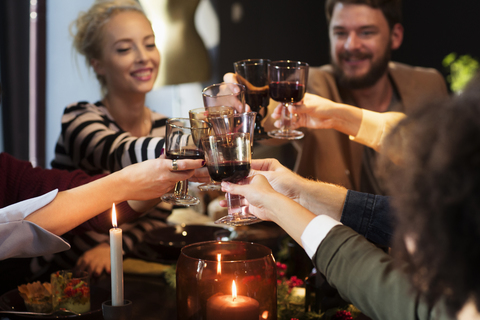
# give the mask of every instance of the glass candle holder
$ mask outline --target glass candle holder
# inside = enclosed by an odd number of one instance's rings
[[[276,266],[271,250],[263,245],[248,242],[234,241],[208,241],[185,246],[182,250],[177,263],[176,278],[177,310],[177,320],[215,320],[220,318],[229,320],[242,319],[259,320],[257,319],[277,320],[277,289]]]

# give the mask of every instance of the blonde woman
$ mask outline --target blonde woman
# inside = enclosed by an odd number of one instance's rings
[[[131,164],[159,157],[163,149],[166,117],[152,111],[145,104],[145,96],[152,88],[157,77],[160,63],[160,55],[155,43],[155,36],[150,23],[136,0],[112,0],[110,1],[96,1],[87,12],[81,12],[74,24],[74,48],[85,57],[87,63],[94,71],[102,89],[103,96],[101,100],[93,103],[87,102],[76,102],[67,107],[62,118],[62,130],[55,149],[55,158],[52,162],[52,168],[72,170],[79,168],[91,174],[117,171]],[[98,275],[104,271],[110,272],[108,236],[94,232],[89,232],[70,241],[74,250],[56,256],[49,263],[63,268],[74,265]],[[165,219],[170,212],[170,208],[154,210],[139,219],[132,225],[124,225],[124,250],[127,254],[149,229],[165,225]],[[44,269],[48,262],[39,260],[39,267]]]

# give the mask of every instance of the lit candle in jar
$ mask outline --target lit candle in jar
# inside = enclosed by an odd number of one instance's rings
[[[257,300],[243,295],[237,295],[236,290],[235,281],[232,282],[232,295],[216,295],[207,300],[207,320],[259,320],[259,304]]]
[[[121,306],[124,304],[123,275],[123,260],[122,237],[122,229],[117,227],[117,219],[116,215],[115,204],[113,204],[112,209],[112,222],[113,228],[109,229],[110,241],[110,249],[111,271],[111,280],[112,302],[112,306]]]
[[[217,275],[221,275],[221,254],[217,254]]]

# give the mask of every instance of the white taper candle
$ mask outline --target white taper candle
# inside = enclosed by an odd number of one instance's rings
[[[117,221],[116,217],[115,204],[113,204],[112,209],[112,222],[113,228],[111,228],[109,232],[110,238],[110,248],[111,270],[111,280],[112,302],[112,306],[120,306],[124,304],[124,300],[123,267],[123,260],[122,237],[122,230],[117,227]]]

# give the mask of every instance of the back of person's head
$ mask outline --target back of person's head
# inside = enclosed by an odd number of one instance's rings
[[[385,17],[388,23],[391,30],[396,23],[402,23],[402,4],[401,0],[327,0],[325,4],[325,11],[326,15],[327,25],[330,25],[330,21],[333,13],[334,8],[337,3],[341,3],[347,5],[351,4],[354,5],[366,5],[375,9],[380,9]]]
[[[391,148],[396,147],[402,152],[402,166],[390,168],[386,177],[396,213],[397,227],[395,232],[393,253],[402,261],[409,261],[409,274],[416,289],[425,294],[428,302],[432,304],[444,297],[448,310],[454,316],[471,297],[480,310],[480,121],[480,76],[477,76],[461,96],[439,103],[432,103],[412,114],[394,129],[390,138]]]
[[[70,27],[70,32],[74,38],[73,45],[77,52],[85,56],[87,65],[91,66],[92,59],[100,59],[102,54],[102,46],[104,35],[102,30],[104,25],[115,15],[121,12],[128,11],[135,11],[144,14],[143,10],[139,3],[135,0],[96,0],[87,12],[80,12],[77,19],[73,21]],[[105,87],[105,79],[97,74],[97,78],[102,86]],[[75,31],[72,30],[75,26]]]

